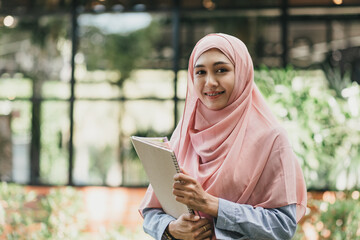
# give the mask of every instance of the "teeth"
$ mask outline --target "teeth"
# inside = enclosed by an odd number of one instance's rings
[[[224,93],[224,91],[221,92],[209,94],[210,93],[206,93],[207,96],[214,96]]]

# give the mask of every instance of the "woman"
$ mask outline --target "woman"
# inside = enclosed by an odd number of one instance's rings
[[[296,225],[305,213],[306,203],[306,188],[301,169],[291,148],[286,135],[267,106],[253,79],[254,72],[251,58],[245,45],[237,38],[224,34],[211,34],[206,36],[197,43],[190,57],[188,69],[188,87],[185,107],[183,116],[171,138],[171,145],[182,169],[182,173],[175,175],[173,191],[176,200],[199,212],[201,217],[187,214],[175,219],[163,212],[150,186],[139,209],[144,217],[144,230],[156,239],[290,239],[296,230]]]

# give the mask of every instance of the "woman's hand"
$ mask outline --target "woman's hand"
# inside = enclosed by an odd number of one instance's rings
[[[202,187],[198,181],[190,176],[182,169],[182,173],[177,173],[174,177],[175,182],[173,186],[173,193],[175,196],[177,201],[186,205],[190,208],[196,211],[200,211],[204,213],[208,214],[216,218],[218,214],[218,206],[219,202],[217,198],[211,195],[204,191]]]
[[[212,224],[209,220],[205,218],[201,218],[198,216],[191,214],[183,214],[176,220],[171,222],[168,226],[168,230],[171,235],[177,239],[192,240],[210,240],[212,235]]]

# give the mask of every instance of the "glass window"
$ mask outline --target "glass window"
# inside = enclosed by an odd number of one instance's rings
[[[312,20],[310,25],[303,21],[291,21],[289,24],[289,33],[288,38],[290,51],[289,52],[289,59],[291,64],[297,67],[308,67],[313,64],[318,64],[324,62],[328,51],[327,34],[327,26],[325,21],[316,21]]]
[[[164,98],[164,99],[168,98],[172,98],[174,95],[174,89],[173,84],[174,76],[173,71],[165,70],[155,70],[146,69],[134,71],[130,79],[124,83],[124,95],[128,98],[140,98],[149,97]]]
[[[122,117],[120,103],[108,101],[77,101],[75,104],[75,114],[74,119],[75,123],[74,130],[74,167],[73,171],[74,179],[74,183],[80,185],[119,185],[121,180],[120,172],[117,172],[118,179],[109,179],[109,175],[113,169],[119,168],[118,162],[119,162],[120,147],[119,143],[120,135],[120,128],[119,123]]]
[[[146,185],[147,178],[129,140],[130,135],[155,136],[170,136],[174,126],[175,109],[179,120],[183,112],[186,89],[188,60],[194,46],[199,39],[208,33],[221,32],[237,36],[247,45],[255,66],[281,67],[283,54],[281,15],[281,0],[262,0],[262,8],[257,8],[259,2],[234,2],[233,6],[239,9],[229,9],[226,2],[214,1],[188,2],[182,6],[179,40],[179,65],[177,88],[177,107],[174,98],[174,61],[172,11],[161,12],[148,4],[114,4],[107,2],[79,3],[78,49],[75,58],[75,67],[74,150],[74,183],[81,185]],[[70,13],[61,14],[71,6],[72,0],[50,1],[35,0],[25,6],[21,0],[0,1],[2,12],[0,34],[0,114],[11,118],[12,166],[13,181],[21,183],[67,184],[69,167],[69,152],[71,87],[70,83],[72,48],[72,21]],[[355,0],[343,3],[344,7],[300,7],[299,1],[289,0],[288,33],[288,63],[298,68],[318,68],[324,63],[331,64],[340,83],[351,71],[351,79],[360,82],[359,66],[360,26],[357,13],[358,8],[350,6]],[[305,168],[305,175],[320,176],[323,172],[308,172]],[[6,12],[16,13],[18,16],[4,16]],[[321,185],[334,180],[323,178]],[[193,7],[206,11],[187,11]],[[171,4],[165,4],[163,10],[172,8]],[[41,176],[31,176],[30,171],[34,174],[39,172]],[[30,149],[37,152],[30,157]],[[306,0],[309,6],[313,4],[311,0]],[[157,10],[150,13],[145,10]]]
[[[24,184],[29,182],[30,178],[30,158],[29,154],[30,152],[31,130],[31,103],[27,101],[0,101],[0,108],[3,115],[11,114],[11,127],[12,133],[11,137],[12,141],[12,175],[13,181]]]
[[[68,155],[69,133],[69,106],[68,102],[46,101],[42,102],[41,111],[41,140],[40,155],[41,159],[40,164],[40,175],[42,183],[58,185],[65,185],[68,181]]]
[[[69,82],[57,81],[47,81],[43,83],[42,88],[42,94],[43,98],[48,99],[57,99],[66,100],[70,98],[70,86]]]
[[[125,185],[143,185],[148,181],[140,162],[132,147],[130,140],[130,136],[134,135],[139,136],[158,137],[167,136],[170,140],[170,136],[174,127],[173,125],[174,121],[174,103],[171,101],[147,101],[140,100],[136,101],[128,101],[125,103],[124,110],[125,115],[122,120],[123,146],[123,183]]]
[[[88,184],[117,186],[121,184],[132,185],[146,184],[147,180],[141,165],[129,143],[129,136],[136,134],[159,134],[168,133],[173,127],[173,102],[168,100],[173,98],[174,94],[173,80],[174,76],[172,71],[161,69],[161,66],[171,65],[172,53],[168,51],[171,41],[167,41],[169,37],[167,15],[142,13],[102,14],[97,15],[83,14],[79,16],[80,32],[80,38],[79,51],[76,57],[77,68],[76,72],[77,82],[75,90],[76,97],[75,110],[75,151],[74,180],[75,184]]]
[[[187,70],[182,70],[178,72],[178,79],[177,94],[180,99],[184,99],[186,98],[187,84],[187,74],[188,74]]]
[[[22,74],[15,74],[11,77],[7,74],[3,74],[3,75],[0,79],[0,98],[6,98],[4,99],[14,100],[18,98],[30,98],[32,95],[32,81],[29,79],[23,78]]]
[[[1,101],[0,108],[2,112],[10,112],[12,116],[13,168],[13,181],[21,183],[30,183],[30,171],[36,174],[40,172],[40,176],[33,176],[39,183],[54,184],[67,184],[67,172],[68,150],[66,146],[60,146],[60,132],[69,132],[69,122],[68,103],[60,101],[70,98],[69,82],[71,70],[70,66],[71,44],[69,37],[70,19],[68,14],[62,17],[45,15],[37,17],[28,15],[24,16],[8,16],[9,21],[5,28],[1,28],[0,41],[0,54],[2,61],[0,61],[0,97]],[[33,149],[35,164],[31,166],[30,161],[30,149]],[[54,102],[45,102],[51,98]],[[36,142],[41,142],[40,147]],[[3,101],[7,99],[12,101]],[[31,147],[33,139],[33,148]]]

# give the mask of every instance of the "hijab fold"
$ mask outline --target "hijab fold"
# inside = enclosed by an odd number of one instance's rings
[[[300,166],[288,140],[285,130],[279,125],[254,82],[254,71],[252,61],[247,49],[243,42],[232,36],[224,34],[210,34],[201,39],[194,48],[189,60],[188,73],[188,85],[184,113],[171,138],[170,142],[180,164],[191,176],[197,179],[205,191],[217,197],[241,204],[249,204],[255,207],[276,208],[296,203],[297,209],[296,218],[298,222],[305,213],[306,205],[306,187]],[[210,110],[201,103],[194,89],[194,65],[201,54],[212,48],[218,49],[234,64],[235,78],[235,84],[228,103],[226,107],[220,110]],[[145,208],[160,208],[161,206],[152,190],[150,185],[139,210],[141,211]]]

